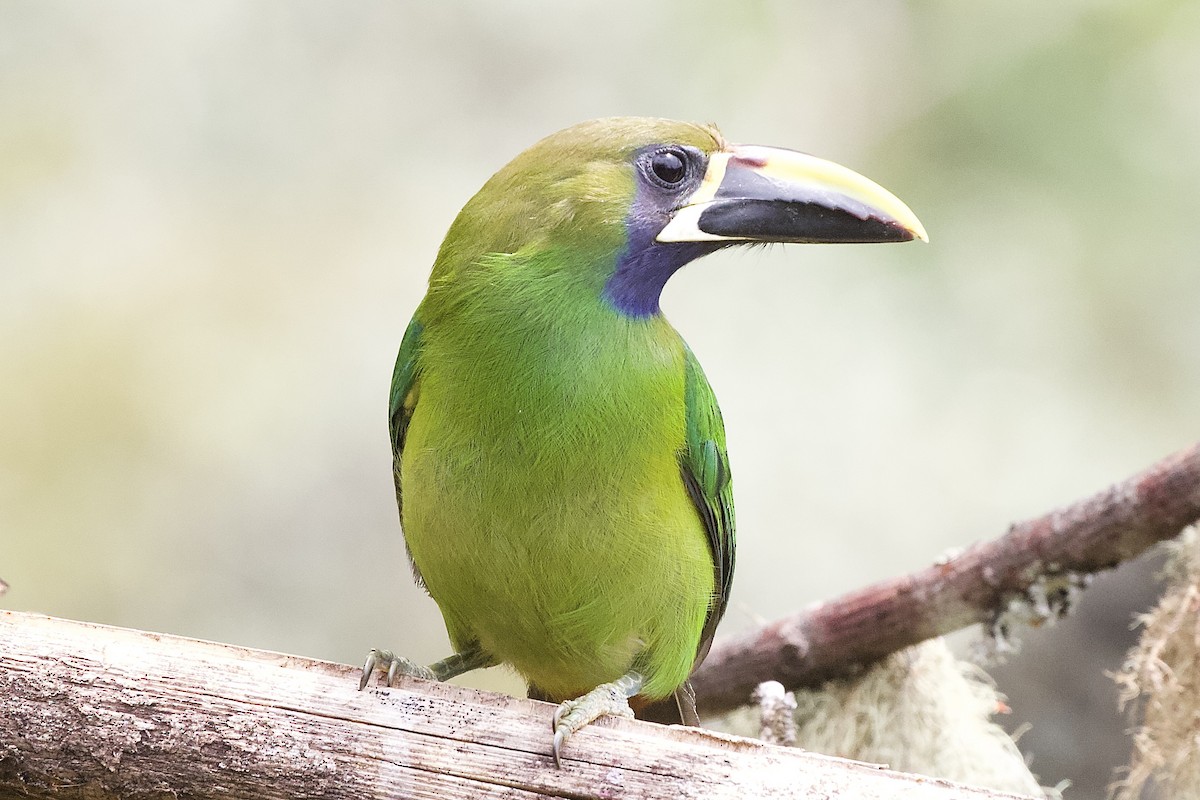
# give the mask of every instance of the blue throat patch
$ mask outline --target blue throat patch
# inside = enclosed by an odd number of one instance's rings
[[[617,260],[614,272],[605,284],[604,295],[611,305],[622,314],[636,319],[660,314],[659,304],[662,291],[671,276],[690,261],[720,249],[726,242],[682,242],[660,243],[655,238],[669,219],[667,213],[655,207],[645,191],[640,186],[626,221],[627,245]]]

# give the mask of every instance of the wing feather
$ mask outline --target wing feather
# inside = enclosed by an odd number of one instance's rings
[[[403,500],[401,480],[401,462],[408,426],[417,403],[419,392],[419,372],[418,357],[423,326],[414,315],[403,337],[395,366],[391,386],[389,408],[389,428],[393,454],[393,474],[398,508],[403,518]],[[423,579],[409,551],[409,558],[414,576],[419,585],[424,585]]]
[[[724,425],[715,396],[699,364],[690,349],[686,349],[685,374],[685,394],[687,435],[685,447],[680,456],[682,477],[705,528],[714,561],[715,591],[702,634],[696,658],[697,666],[708,653],[717,625],[725,612],[731,588],[735,561],[735,522],[731,477],[726,449]]]

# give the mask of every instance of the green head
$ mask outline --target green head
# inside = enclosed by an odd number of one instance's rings
[[[566,268],[582,271],[580,285],[594,286],[617,311],[636,318],[656,314],[661,290],[671,275],[690,260],[730,245],[757,242],[888,242],[927,238],[923,227],[908,207],[882,187],[844,167],[791,150],[728,144],[712,126],[649,118],[623,117],[587,121],[553,134],[522,153],[492,177],[459,213],[439,253],[432,280],[450,284],[465,270],[519,268],[520,259],[509,261],[484,258],[490,254],[557,253]]]

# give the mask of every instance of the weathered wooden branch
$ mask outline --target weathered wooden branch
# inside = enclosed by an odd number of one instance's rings
[[[996,624],[1011,605],[1025,604],[1036,613],[1051,613],[1093,574],[1134,558],[1155,543],[1173,537],[1200,518],[1200,447],[1199,443],[1162,460],[1142,472],[1079,502],[1012,526],[1006,535],[971,547],[918,572],[871,586],[829,602],[821,603],[744,635],[716,642],[704,664],[692,678],[701,712],[722,712],[747,704],[757,684],[775,679],[790,690],[817,686],[829,679],[851,675],[897,650],[975,623]]]
[[[79,798],[219,797],[226,798],[480,798],[741,797],[752,796],[943,799],[1007,796],[709,732],[614,719],[602,720],[571,739],[563,770],[553,768],[549,745],[550,705],[446,685],[405,679],[401,686],[358,693],[354,667],[182,638],[0,610],[0,796]],[[760,682],[774,678],[792,689],[847,675],[903,647],[978,622],[995,624],[1009,608],[1023,606],[1048,614],[1086,576],[1126,561],[1200,519],[1200,451],[1198,444],[1086,500],[1012,527],[1009,533],[908,576],[879,584],[717,645],[694,680],[702,708],[711,712],[743,705]]]
[[[567,746],[563,769],[555,769],[550,752],[551,705],[442,684],[406,679],[398,687],[357,692],[357,668],[289,655],[9,611],[0,611],[0,796],[43,798],[279,798],[391,798],[543,800],[550,798],[841,798],[845,800],[974,800],[1014,797],[736,737],[622,719],[603,719],[576,735]]]

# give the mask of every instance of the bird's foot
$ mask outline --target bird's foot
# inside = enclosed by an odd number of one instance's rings
[[[365,661],[360,679],[359,690],[364,689],[372,673],[377,669],[386,673],[386,686],[393,686],[398,675],[403,675],[428,680],[441,682],[473,670],[493,666],[498,663],[494,657],[482,650],[478,643],[473,643],[461,651],[428,666],[422,666],[405,657],[399,656],[387,650],[372,650]]]
[[[390,651],[375,649],[370,652],[365,661],[359,683],[359,691],[363,690],[366,686],[372,673],[377,670],[386,673],[386,686],[394,686],[397,676],[404,675],[434,681],[439,678],[431,668],[420,665],[405,657],[396,655]]]
[[[602,684],[580,697],[560,704],[553,717],[553,753],[556,766],[561,767],[561,749],[571,735],[603,715],[610,715],[633,718],[634,714],[628,700],[639,692],[645,679],[640,673],[631,671],[614,682]]]

